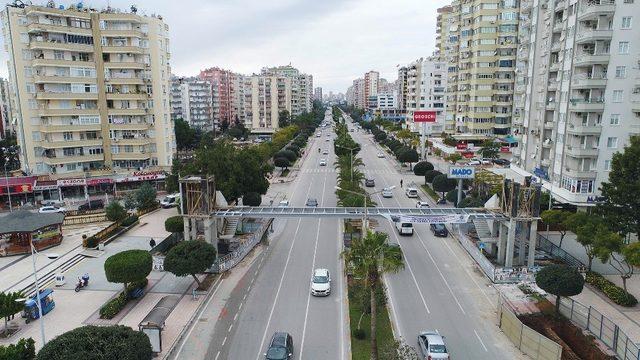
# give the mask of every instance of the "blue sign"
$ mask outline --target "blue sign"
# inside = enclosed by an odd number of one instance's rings
[[[453,166],[449,168],[448,178],[455,179],[473,179],[475,176],[475,168],[473,167],[457,167]]]
[[[483,250],[484,248],[485,250],[485,243],[483,242],[479,242],[478,245],[479,249]]]
[[[538,167],[536,167],[533,172],[534,174],[535,175],[543,179],[548,180],[549,180],[549,177],[548,172],[546,169]]]

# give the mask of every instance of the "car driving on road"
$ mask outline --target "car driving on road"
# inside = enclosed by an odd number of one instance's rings
[[[320,268],[319,269],[315,269],[311,280],[311,295],[316,296],[326,296],[330,295],[331,291],[331,280],[329,270]]]
[[[308,198],[306,204],[306,206],[312,207],[316,207],[318,206],[318,202],[316,198]]]
[[[271,340],[267,351],[264,355],[266,360],[287,360],[292,359],[294,350],[293,349],[293,342],[292,338],[290,334],[285,332],[275,332]]]
[[[365,186],[368,187],[375,187],[375,180],[373,179],[365,179]]]
[[[399,235],[409,235],[409,236],[413,235],[414,231],[414,229],[412,223],[408,222],[404,222],[399,219],[397,219],[394,223]]]
[[[418,193],[417,189],[413,188],[407,188],[405,191],[406,196],[410,198],[416,198],[418,197]]]
[[[430,207],[428,203],[425,201],[417,201],[416,206],[416,208],[422,208],[420,209],[428,208]]]
[[[430,228],[434,235],[438,237],[447,237],[448,235],[448,231],[445,225],[441,223],[438,223],[434,224],[430,224]]]
[[[381,194],[383,198],[391,198],[393,197],[393,193],[391,188],[386,187],[386,188],[383,189]]]
[[[322,153],[324,155],[328,155],[329,151],[328,149],[324,149]]]
[[[47,206],[42,206],[38,211],[38,213],[65,213],[66,211],[67,210],[63,207]]]
[[[449,359],[448,351],[444,342],[444,338],[436,331],[424,331],[419,333],[418,340],[418,345],[423,356],[425,360],[426,359],[432,360]]]
[[[380,152],[377,154],[378,159],[379,158],[383,158],[385,157],[384,153]]]
[[[326,166],[327,164],[327,163],[326,159],[322,158],[324,159],[320,159],[319,164],[321,166]]]

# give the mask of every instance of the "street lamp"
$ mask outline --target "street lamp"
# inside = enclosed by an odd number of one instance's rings
[[[365,230],[367,226],[367,214],[368,216],[367,207],[367,196],[374,195],[382,192],[386,190],[392,190],[396,188],[396,186],[394,185],[372,193],[365,192],[367,191],[359,192],[344,189],[338,186],[333,187],[337,190],[346,192],[351,193],[357,195],[363,196],[364,200],[364,211],[363,230]]]
[[[335,144],[335,146],[350,151],[350,181],[353,182],[353,152],[354,150],[358,150],[358,147],[353,148],[349,148]]]

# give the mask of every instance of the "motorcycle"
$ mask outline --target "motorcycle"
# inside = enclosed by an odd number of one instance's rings
[[[75,287],[75,292],[79,292],[81,288],[86,287],[88,286],[89,282],[89,276],[88,274],[84,274],[80,279],[79,277]]]

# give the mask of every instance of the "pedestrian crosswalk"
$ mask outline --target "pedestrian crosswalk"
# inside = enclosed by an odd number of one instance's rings
[[[362,171],[367,175],[394,175],[398,173],[393,170],[388,169],[369,169]],[[309,168],[300,170],[303,173],[337,173],[337,170],[335,168],[325,167],[318,168]]]

